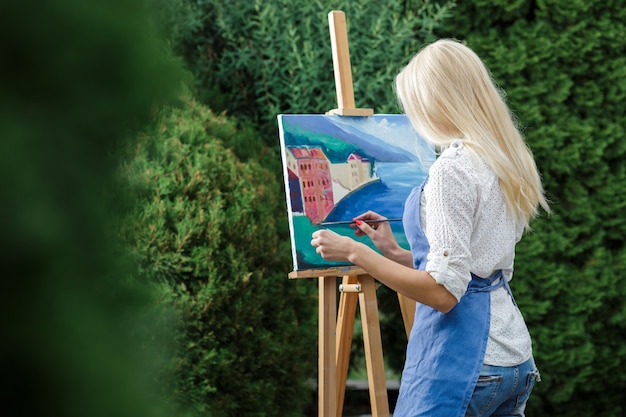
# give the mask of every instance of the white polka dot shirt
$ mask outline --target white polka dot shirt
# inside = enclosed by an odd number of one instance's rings
[[[464,295],[472,273],[481,277],[487,277],[501,268],[508,282],[512,277],[516,243],[520,240],[523,230],[507,213],[506,203],[495,174],[479,157],[471,156],[461,141],[456,141],[444,151],[432,166],[421,199],[420,221],[430,246],[426,268],[436,281],[446,287],[458,300]],[[514,304],[505,287],[491,292],[491,324],[484,363],[497,366],[513,366],[524,362],[530,358],[532,353],[531,339],[520,311]]]

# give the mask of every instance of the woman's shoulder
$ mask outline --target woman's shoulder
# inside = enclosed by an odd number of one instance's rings
[[[472,172],[476,172],[476,167],[468,150],[461,140],[455,140],[443,151],[434,163],[432,167],[434,171],[459,171],[468,173]]]

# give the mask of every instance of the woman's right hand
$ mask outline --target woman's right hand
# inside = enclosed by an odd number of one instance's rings
[[[355,234],[357,236],[362,236],[367,235],[384,256],[393,259],[399,250],[404,251],[397,243],[389,222],[384,222],[368,223],[368,220],[385,220],[385,217],[373,211],[368,211],[353,218],[356,229]]]

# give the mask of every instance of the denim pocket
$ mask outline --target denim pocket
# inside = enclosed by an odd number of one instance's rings
[[[516,406],[515,411],[523,415],[523,411],[534,387],[535,383],[540,381],[540,376],[538,370],[534,370],[527,374],[525,390],[519,394],[517,398]]]
[[[491,408],[495,399],[497,398],[500,386],[503,378],[502,375],[486,375],[484,374],[479,376],[468,408],[466,413],[466,417],[483,416],[485,412]]]
[[[480,375],[477,382],[477,385],[488,385],[492,384],[496,382],[498,383],[502,381],[502,376],[498,375]]]
[[[521,396],[525,396],[527,400],[536,382],[540,382],[541,380],[539,372],[535,367],[534,370],[533,370],[527,374],[526,382],[526,386],[524,392],[519,395]]]

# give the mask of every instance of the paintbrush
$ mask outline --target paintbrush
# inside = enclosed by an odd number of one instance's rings
[[[324,222],[317,224],[320,226],[327,226],[338,225],[351,224],[355,223],[355,220],[350,220],[348,221],[340,221],[328,222]],[[367,220],[363,219],[361,220],[368,224],[373,223],[378,223],[387,222],[398,221],[402,221],[402,218],[390,218],[388,219]]]

